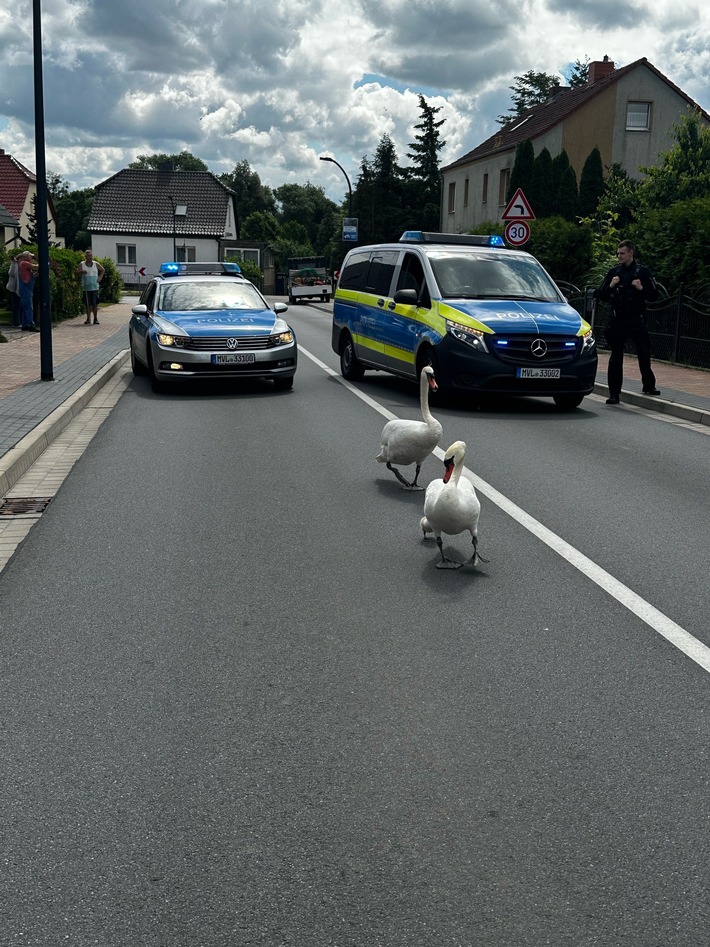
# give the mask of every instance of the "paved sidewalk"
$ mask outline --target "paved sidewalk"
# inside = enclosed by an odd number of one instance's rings
[[[0,498],[12,485],[12,478],[21,475],[27,467],[61,431],[128,358],[128,325],[131,307],[138,299],[129,296],[124,302],[99,309],[100,325],[84,325],[84,315],[52,326],[52,356],[54,380],[41,381],[40,333],[28,333],[0,324],[0,330],[9,342],[0,346]],[[634,357],[626,357],[622,401],[673,415],[689,421],[710,425],[710,372],[653,362],[661,397],[643,396],[638,363]],[[596,393],[607,397],[606,372],[608,353],[600,350]],[[281,297],[269,297],[270,302],[281,301]]]
[[[99,325],[84,325],[84,315],[52,325],[52,350],[53,380],[41,380],[40,333],[23,332],[11,326],[0,324],[0,331],[9,342],[0,344],[0,498],[10,489],[13,483],[82,409],[128,357],[128,323],[132,301],[104,307],[99,310]]]

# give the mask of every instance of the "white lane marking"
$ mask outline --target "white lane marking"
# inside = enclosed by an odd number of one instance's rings
[[[674,646],[710,674],[710,649],[691,634],[574,547],[539,522],[485,481],[468,469],[464,468],[476,489],[512,518],[544,543]],[[354,386],[299,344],[299,350],[318,366],[388,420],[398,417]],[[439,459],[444,460],[444,451],[437,447],[434,452]]]

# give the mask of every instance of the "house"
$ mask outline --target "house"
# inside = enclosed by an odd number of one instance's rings
[[[10,214],[4,206],[0,203],[0,236],[1,246],[7,249],[17,247],[19,244],[20,225],[18,220]]]
[[[565,149],[579,181],[584,164],[591,151],[598,146],[605,169],[616,163],[632,178],[643,178],[640,168],[658,165],[660,153],[671,149],[673,126],[689,108],[698,109],[702,122],[710,123],[710,116],[644,58],[618,69],[606,58],[590,63],[587,84],[577,88],[555,87],[545,103],[528,110],[504,126],[486,141],[454,162],[442,168],[442,231],[454,233],[472,232],[483,221],[499,221],[506,205],[506,198],[517,145],[529,138],[536,156],[545,146],[553,158]]]
[[[13,231],[14,224],[0,223],[0,228],[5,227],[5,247],[9,248],[35,242],[30,232],[33,225],[31,218],[35,217],[35,201],[37,193],[37,176],[14,158],[0,148],[0,203],[18,228],[11,235],[8,231]],[[49,243],[63,245],[63,240],[56,235],[56,216],[51,196],[47,193],[47,214]]]
[[[238,213],[235,194],[209,171],[124,169],[96,186],[88,228],[91,234],[93,255],[113,260],[127,285],[139,285],[158,272],[161,264],[166,261],[191,262],[214,262],[228,257],[254,260],[265,273],[264,291],[271,291],[267,275],[270,266],[273,280],[273,258],[268,244],[238,240]]]

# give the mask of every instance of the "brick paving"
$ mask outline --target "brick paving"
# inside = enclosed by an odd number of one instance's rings
[[[99,309],[99,325],[84,325],[84,315],[52,325],[52,348],[53,380],[41,380],[41,366],[40,333],[23,332],[11,326],[0,324],[0,331],[9,342],[0,344],[0,458],[108,363],[115,355],[128,348],[128,324],[131,303],[120,303]]]
[[[54,377],[52,381],[41,381],[40,334],[22,332],[10,326],[0,324],[0,331],[8,340],[7,344],[0,343],[0,458],[52,412],[59,407],[113,358],[128,347],[128,324],[131,306],[137,300],[130,298],[123,302],[101,308],[99,312],[100,325],[84,325],[84,314],[52,326],[52,357]],[[662,400],[679,406],[688,405],[710,414],[710,372],[653,362]],[[642,404],[653,407],[660,399],[641,397],[641,380],[636,359],[630,356],[625,359],[624,374],[624,391],[638,396]],[[606,383],[607,352],[600,350],[597,393],[604,394]]]

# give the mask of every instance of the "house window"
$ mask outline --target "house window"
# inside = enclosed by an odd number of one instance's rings
[[[488,173],[484,173],[483,177],[482,186],[482,203],[486,205],[488,198]]]
[[[464,207],[467,207],[469,203],[469,180],[467,177],[464,182],[464,192],[463,203]]]
[[[260,252],[258,249],[238,248],[228,247],[225,252],[227,257],[231,259],[237,259],[246,262],[251,262],[261,267],[260,256]]]
[[[511,170],[510,168],[505,168],[500,171],[499,186],[498,205],[506,205],[506,195],[509,187]]]
[[[196,248],[193,246],[176,246],[176,262],[196,262]]]
[[[651,104],[647,102],[629,102],[627,106],[626,130],[650,130],[650,116]]]
[[[116,260],[117,264],[130,265],[136,265],[136,245],[128,245],[116,244]]]
[[[448,213],[454,213],[455,209],[456,189],[456,182],[450,182],[448,190]]]

